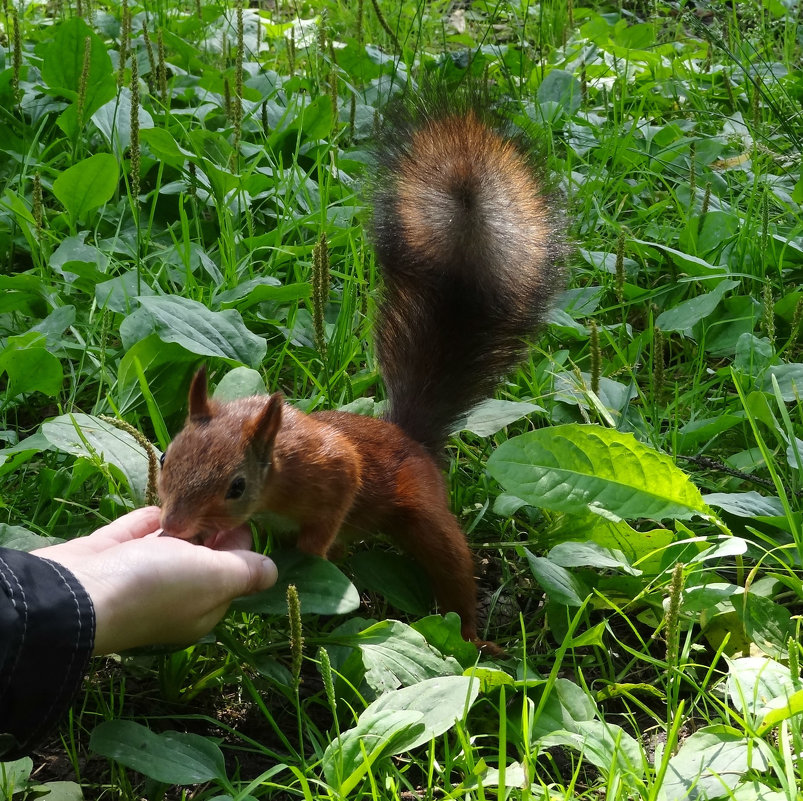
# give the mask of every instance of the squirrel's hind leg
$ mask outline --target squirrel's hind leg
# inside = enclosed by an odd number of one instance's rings
[[[428,574],[441,612],[453,611],[458,613],[461,619],[461,633],[464,639],[474,643],[485,652],[494,655],[502,652],[494,643],[480,640],[477,633],[477,590],[474,560],[465,537],[457,521],[443,503],[439,508],[419,509],[412,513],[406,526],[399,530],[396,538],[399,544],[418,561]]]

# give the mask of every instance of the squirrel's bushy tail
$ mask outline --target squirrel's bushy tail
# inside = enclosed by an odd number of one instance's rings
[[[562,285],[560,263],[563,252],[561,212],[545,190],[527,146],[501,132],[489,113],[473,100],[423,101],[397,108],[386,119],[378,138],[373,227],[374,243],[384,282],[376,326],[377,349],[390,401],[389,419],[435,454],[441,450],[456,418],[490,395],[501,378],[520,360],[527,339],[543,320],[549,301]]]

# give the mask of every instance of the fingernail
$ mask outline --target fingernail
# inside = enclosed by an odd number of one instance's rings
[[[276,564],[270,558],[266,557],[262,559],[262,571],[260,583],[260,589],[267,589],[273,586],[276,582],[278,578],[278,570]]]

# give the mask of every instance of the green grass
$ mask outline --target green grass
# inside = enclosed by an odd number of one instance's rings
[[[162,449],[182,424],[189,378],[201,359],[211,364],[215,384],[235,366],[306,410],[352,405],[370,415],[384,394],[371,343],[376,268],[365,230],[364,170],[377,114],[393,88],[437,72],[456,84],[468,72],[497,86],[515,123],[538,135],[565,199],[572,253],[570,287],[528,360],[497,392],[508,425],[479,427],[475,417],[450,442],[448,476],[453,505],[484,568],[489,636],[509,649],[508,660],[480,663],[416,586],[416,569],[377,543],[355,547],[327,598],[312,599],[322,569],[286,562],[281,575],[299,586],[305,645],[297,676],[281,591],[259,612],[234,610],[207,641],[176,653],[144,653],[96,664],[83,696],[45,751],[0,773],[6,797],[33,797],[38,783],[67,779],[84,798],[393,798],[680,799],[692,792],[740,801],[800,798],[801,711],[800,614],[803,607],[803,231],[801,21],[799,6],[777,2],[575,7],[570,3],[381,4],[384,25],[371,4],[330,3],[259,11],[245,9],[242,121],[237,113],[237,11],[203,0],[197,4],[135,4],[127,51],[137,53],[140,155],[130,147],[131,65],[119,70],[122,6],[83,3],[84,24],[74,6],[3,3],[0,79],[0,339],[3,543],[80,536],[145,500],[145,455],[125,434],[86,419],[77,438],[69,414],[121,416]],[[326,235],[332,281],[323,313],[323,349],[312,296],[313,248]],[[569,474],[546,493],[528,496],[527,485]],[[126,741],[146,757],[110,759]],[[212,328],[224,333],[215,347],[201,335]],[[85,51],[91,73],[79,100]],[[419,705],[434,681],[438,703]],[[370,586],[369,574],[383,575],[382,593]],[[154,65],[141,29],[146,20]],[[159,34],[167,67],[160,74]]]

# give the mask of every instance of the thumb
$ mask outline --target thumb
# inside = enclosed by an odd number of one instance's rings
[[[278,570],[276,565],[269,557],[246,550],[235,550],[226,552],[227,557],[233,557],[242,563],[245,570],[239,571],[240,586],[236,587],[236,595],[249,595],[266,590],[275,585],[278,577]]]

